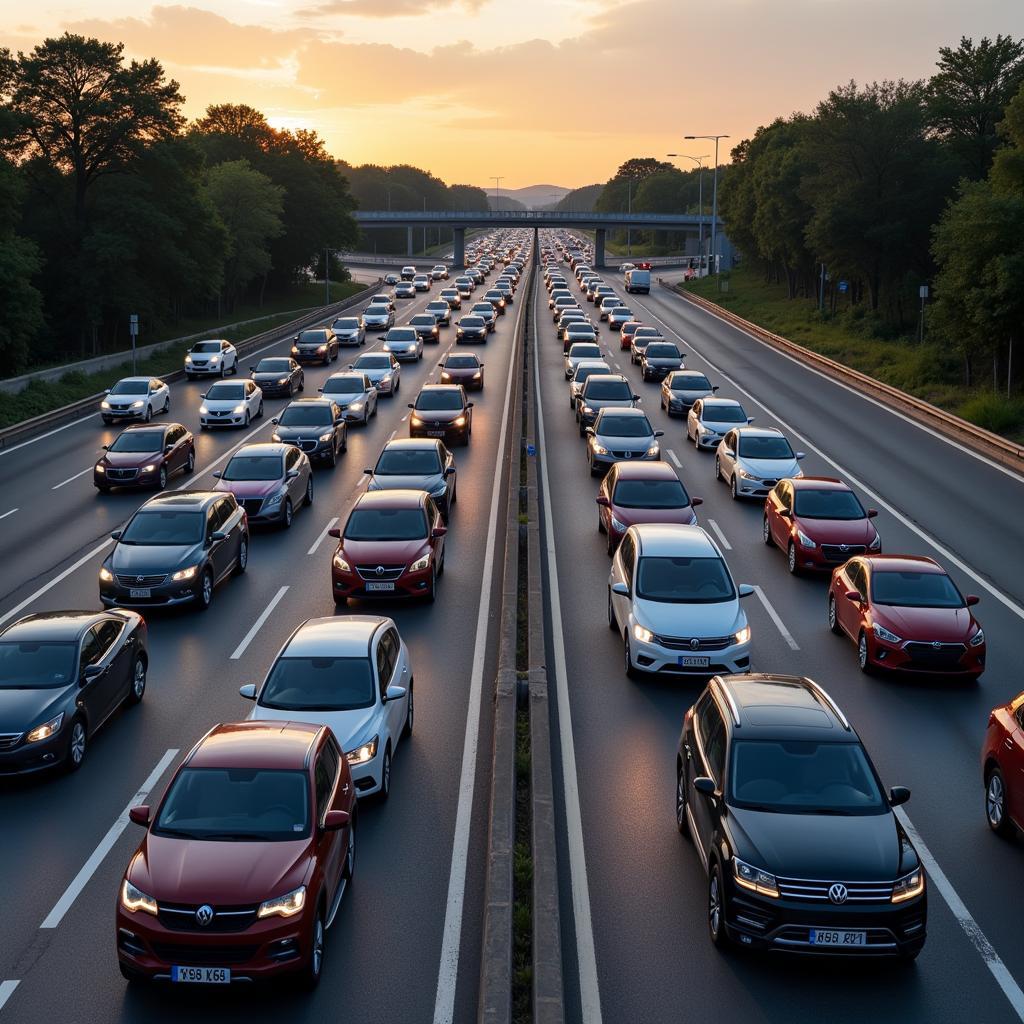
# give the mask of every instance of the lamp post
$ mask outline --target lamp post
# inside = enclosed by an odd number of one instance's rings
[[[702,258],[703,254],[704,221],[703,198],[703,175],[704,167],[703,160],[707,159],[709,154],[702,155],[696,157],[685,154],[673,153],[668,153],[666,157],[678,159],[688,159],[694,161],[697,165],[699,169],[699,176],[698,180],[699,184],[699,215],[700,219],[699,230],[699,253]]]
[[[718,155],[719,140],[729,138],[729,135],[706,135],[702,136],[690,135],[683,136],[687,140],[703,139],[715,142],[715,164],[713,182],[712,238],[711,247],[711,256],[715,261],[715,268],[717,273],[717,230],[718,224],[717,201]]]
[[[500,183],[504,176],[499,176],[491,176],[491,180],[495,180],[495,208],[496,212],[500,211]]]
[[[631,218],[631,198],[632,184],[635,179],[634,177],[627,177],[627,215]],[[627,222],[627,256],[631,258],[631,224]]]

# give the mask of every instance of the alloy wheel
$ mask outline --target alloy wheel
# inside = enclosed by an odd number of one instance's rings
[[[195,463],[195,457],[194,450],[189,452],[188,458],[186,463],[185,470],[186,474],[190,474],[194,471]]]
[[[247,537],[243,536],[239,542],[239,546],[236,567],[236,574],[241,575],[246,571],[248,558],[248,544]]]
[[[680,833],[686,835],[689,830],[686,814],[686,800],[685,796],[686,782],[685,774],[681,769],[677,771],[676,806],[676,818],[677,828]]]
[[[765,545],[770,546],[772,542],[772,538],[770,524],[767,516],[763,516],[762,534],[763,540]]]
[[[135,704],[139,703],[143,698],[146,687],[146,665],[144,661],[141,657],[137,657],[134,663],[133,668],[132,680],[129,698],[130,703]]]
[[[161,465],[158,476],[158,489],[161,490],[165,489],[167,485],[167,473],[166,466]]]
[[[322,913],[318,913],[314,923],[310,967],[312,977],[315,981],[319,979],[322,969],[324,949],[324,923]]]
[[[69,743],[68,764],[69,768],[73,771],[78,769],[84,761],[87,745],[87,733],[84,723],[81,719],[77,719],[72,723],[71,734]]]
[[[307,484],[305,496],[305,501],[308,506],[312,505],[314,496],[313,481],[312,475],[310,475],[307,481]]]
[[[385,750],[382,765],[380,796],[381,800],[387,800],[390,794],[391,778],[391,764],[392,758],[390,742]]]
[[[350,820],[348,841],[346,855],[344,870],[344,877],[351,882],[354,872],[354,866],[356,847],[356,823],[354,815]]]
[[[708,911],[708,919],[709,931],[713,942],[719,944],[721,933],[722,902],[721,885],[717,863],[712,870],[709,882]]]
[[[866,673],[870,671],[870,663],[868,653],[868,645],[865,633],[861,632],[858,641],[858,663],[861,671]]]
[[[414,726],[414,689],[411,681],[408,688],[407,715],[404,730],[404,734],[407,736],[412,734]]]
[[[836,601],[834,595],[830,595],[828,605],[828,620],[830,631],[838,636],[841,632],[841,628],[838,622]]]
[[[1012,822],[1006,812],[1006,789],[1004,779],[1000,768],[994,767],[986,785],[986,815],[989,826],[995,833],[1006,836],[1010,834],[1013,830]]]
[[[283,520],[285,528],[291,528],[293,517],[293,506],[290,498],[286,498],[285,502]]]
[[[799,567],[797,561],[795,546],[791,540],[788,546],[787,556],[788,568],[791,574],[796,575]]]
[[[200,605],[203,610],[208,609],[212,601],[213,585],[212,573],[207,569],[203,574],[201,581],[200,599]]]

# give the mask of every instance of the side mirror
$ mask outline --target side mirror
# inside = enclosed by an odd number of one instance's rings
[[[966,605],[970,607],[978,604],[980,600],[980,596],[971,594],[973,595],[967,595],[965,601]]]
[[[222,477],[222,471],[218,470],[212,473],[212,476],[216,479],[221,479]]]
[[[240,687],[239,692],[242,697],[249,700],[255,700],[257,695],[256,684],[246,684]]]
[[[719,390],[719,386],[712,386],[711,390],[713,391],[711,392],[716,392]]]
[[[383,698],[384,702],[394,701],[400,699],[405,696],[407,692],[406,687],[395,684],[388,686]]]
[[[299,476],[299,471],[293,468],[287,471],[286,475],[286,479],[295,479]]]
[[[226,539],[227,535],[223,530],[217,530],[212,532],[210,536],[210,542],[218,542],[222,541]]]
[[[748,424],[753,423],[756,417],[751,416],[747,416],[747,422]]]
[[[435,527],[431,532],[431,537],[437,539],[445,536],[447,532],[447,528],[442,526],[440,527]]]
[[[443,471],[443,476],[448,477],[455,474],[456,470],[455,466],[447,466]]]
[[[172,444],[166,444],[163,450],[164,454],[168,454],[173,451],[174,445]]]
[[[88,683],[102,675],[106,669],[102,666],[97,664],[90,664],[85,667],[83,673],[83,682]]]
[[[322,388],[324,387],[318,387],[317,390],[320,393],[322,393],[324,389]]]
[[[412,403],[408,403],[407,406],[410,409],[414,409],[415,407],[416,406]]]
[[[250,374],[254,373],[256,369],[255,367],[251,366],[249,368]]]
[[[207,395],[207,393],[205,392],[200,393],[200,399],[205,399]]]
[[[630,597],[630,590],[627,584],[623,582],[618,582],[613,584],[611,589],[613,594],[625,597]]]
[[[598,495],[595,500],[597,505],[604,507],[610,507],[611,503],[609,498],[604,495]]]
[[[341,529],[337,527],[333,527],[328,530],[328,536],[329,536],[335,539],[341,539]]]
[[[349,825],[350,821],[350,813],[344,810],[336,810],[332,809],[327,811],[324,817],[323,826],[323,831],[337,831]]]
[[[101,447],[101,449],[105,451],[109,450],[109,445],[104,443]]]
[[[479,366],[482,368],[485,364],[483,362],[479,362]]]
[[[859,604],[861,600],[860,593],[856,590],[850,590],[846,591],[844,596],[850,601],[854,602]]]
[[[733,449],[726,448],[724,451],[725,456],[729,458],[735,458],[735,452]]]
[[[897,806],[905,803],[910,799],[911,793],[909,788],[901,786],[895,786],[890,789],[889,796],[890,806]]]
[[[279,422],[279,418],[275,417],[271,419],[271,423],[277,426]]]
[[[878,514],[878,510],[870,507],[867,511],[867,518],[875,518]]]
[[[655,438],[664,436],[665,431],[661,430],[655,430],[654,435]]]
[[[746,584],[740,584],[738,588],[738,596],[742,599],[750,596],[755,593],[755,589],[752,585]]]
[[[110,536],[113,541],[119,541],[122,535],[122,530],[117,530],[112,532],[111,532]]]
[[[691,497],[690,502],[691,507],[697,507],[703,504],[704,502],[703,498],[699,497]]]
[[[798,451],[795,455],[797,461],[802,460],[806,457],[806,453]]]
[[[703,776],[693,779],[693,786],[696,791],[707,796],[714,797],[717,792],[715,781],[709,777]]]
[[[642,401],[642,396],[635,394],[632,397],[633,401],[640,402]]]
[[[129,818],[131,822],[144,827],[148,826],[150,819],[150,807],[146,804],[129,808]]]
[[[372,475],[374,471],[373,469],[369,468],[364,468],[363,473],[363,474],[368,475]]]
[[[472,402],[467,402],[467,409],[470,408],[474,407],[474,403]]]
[[[104,389],[103,392],[104,395],[109,395],[110,393],[110,389]]]

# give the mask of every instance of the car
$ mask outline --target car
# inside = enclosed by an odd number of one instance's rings
[[[0,631],[0,776],[32,774],[56,767],[75,772],[83,764],[91,739],[121,705],[137,705],[144,697],[149,663],[147,626],[141,615],[131,611],[91,611],[69,610],[35,613],[19,619]]]
[[[877,516],[877,510],[864,508],[854,492],[842,481],[833,477],[782,478],[765,498],[762,525],[762,537],[766,545],[779,547],[786,552],[789,571],[794,575],[806,570],[831,570],[856,555],[882,552],[881,538],[871,520]]]
[[[623,638],[625,671],[628,678],[637,678],[641,672],[707,676],[711,674],[745,672],[750,668],[750,629],[740,601],[755,591],[748,585],[737,586],[717,545],[699,525],[645,523],[629,526],[613,556],[608,585],[608,625]]]
[[[180,423],[170,423],[159,426],[147,425],[128,426],[112,443],[101,446],[104,453],[95,464],[93,475],[94,486],[102,493],[108,493],[113,487],[148,487],[163,491],[172,475],[179,472],[187,475],[193,472],[195,465],[195,447],[193,434]]]
[[[489,329],[486,321],[480,315],[472,314],[461,317],[456,325],[456,344],[463,344],[474,342],[486,342]]]
[[[248,525],[270,524],[288,528],[292,525],[294,513],[299,507],[312,505],[314,490],[312,469],[308,456],[295,446],[281,443],[256,443],[243,446],[233,453],[225,468],[212,474],[217,480],[214,491],[232,493],[240,506],[245,510]]]
[[[349,365],[348,369],[365,374],[379,394],[392,396],[397,394],[400,388],[401,365],[391,353],[383,352],[379,353],[369,352],[360,355],[354,363]]]
[[[687,415],[687,438],[693,441],[698,451],[716,448],[725,434],[736,425],[753,423],[754,417],[748,417],[743,407],[737,400],[716,397],[695,400]]]
[[[256,703],[247,720],[265,722],[300,721],[328,727],[345,754],[357,797],[376,795],[383,801],[390,795],[393,757],[400,740],[413,732],[413,681],[409,652],[392,619],[378,616],[351,615],[308,619],[295,629],[278,653],[262,685],[242,685],[240,695]]]
[[[304,371],[298,362],[289,357],[265,357],[250,369],[250,378],[260,390],[264,397],[291,397],[295,392],[304,390]]]
[[[394,295],[386,292],[376,294],[367,301],[367,306],[381,305],[386,306],[395,312],[396,306]]]
[[[573,342],[565,356],[564,374],[567,379],[572,379],[577,365],[584,360],[601,360],[601,348],[596,342],[586,341]]]
[[[329,398],[337,404],[346,422],[367,425],[370,417],[377,415],[378,391],[363,372],[343,371],[331,375],[318,390],[325,398]]]
[[[399,275],[392,272],[390,272],[384,275],[383,284],[394,287],[400,283],[401,279]]]
[[[364,325],[359,317],[350,316],[337,318],[332,325],[332,329],[340,346],[352,346],[356,347],[365,345],[366,339],[366,333]]]
[[[407,326],[405,327],[392,327],[386,334],[383,346],[383,351],[388,352],[400,361],[410,361],[417,362],[423,358],[423,341],[415,327]]]
[[[560,317],[566,310],[579,308],[578,304],[576,299],[570,295],[556,299],[552,308],[553,315],[552,319],[557,323]]]
[[[604,288],[604,294],[613,295],[614,291],[610,287],[606,286],[600,278],[594,277],[588,280],[585,292],[585,296],[588,302],[594,302],[599,289]]]
[[[621,305],[621,300],[615,293],[613,287],[602,284],[593,289],[592,294],[590,289],[588,289],[588,300],[593,302],[598,309],[602,309],[606,300],[608,303],[608,309],[602,317],[603,320],[613,306]]]
[[[662,344],[666,340],[657,328],[642,326],[635,330],[632,336],[630,352],[631,363],[639,364],[646,347],[653,342]]]
[[[164,981],[200,985],[249,984],[278,978],[314,988],[322,975],[327,931],[334,919],[354,870],[357,821],[356,794],[347,757],[328,727],[294,720],[286,722],[251,721],[216,724],[194,745],[175,772],[154,813],[148,804],[130,808],[129,819],[146,830],[120,882],[115,922],[117,955],[121,974],[130,982]]]
[[[631,350],[632,346],[632,340],[636,330],[643,326],[642,322],[634,320],[628,320],[620,326],[620,350]]]
[[[391,489],[363,492],[356,499],[343,530],[333,526],[328,535],[339,540],[332,560],[332,592],[336,604],[345,605],[350,598],[397,597],[423,598],[431,602],[435,599],[438,579],[444,570],[444,538],[447,531],[440,511],[431,496],[421,490]]]
[[[990,828],[998,834],[1007,837],[1024,828],[1024,693],[1020,693],[1015,698],[994,708],[990,714],[981,756],[982,777],[985,791],[986,819]]]
[[[394,299],[411,299],[416,297],[416,288],[412,282],[402,282],[394,287]]]
[[[369,305],[362,315],[362,324],[365,330],[386,331],[395,325],[395,313],[392,307],[381,304]]]
[[[465,299],[470,297],[475,289],[475,283],[472,278],[467,275],[462,275],[455,278],[455,286],[461,299]]]
[[[759,428],[743,426],[729,430],[719,443],[716,451],[715,464],[716,478],[726,483],[734,500],[746,497],[765,497],[781,478],[801,478],[803,474],[797,463],[805,457],[804,452],[795,452],[784,434],[776,428]]]
[[[613,306],[608,312],[606,318],[609,329],[617,333],[621,331],[622,325],[628,322],[633,322],[633,313],[628,307],[622,306]]]
[[[439,294],[440,300],[444,300],[449,306],[449,311],[454,310],[461,309],[462,297],[457,288],[448,288],[442,290]]]
[[[480,302],[473,304],[470,310],[470,315],[480,316],[485,322],[489,332],[493,332],[496,328],[496,323],[497,315],[493,306],[490,302]]]
[[[514,300],[514,288],[511,282],[499,278],[495,283],[494,289],[501,293],[507,305],[511,305]]]
[[[247,427],[252,419],[262,417],[264,410],[262,391],[251,379],[233,382],[219,381],[213,384],[208,391],[201,396],[202,400],[199,408],[201,429],[205,430],[217,426]]]
[[[606,408],[633,409],[641,398],[634,393],[630,382],[621,373],[589,377],[585,382],[577,400],[576,415],[579,426],[580,437],[584,436],[587,428],[592,425],[600,411]]]
[[[549,296],[548,305],[549,309],[553,309],[557,301],[562,298],[570,298],[575,304],[575,298],[567,287],[552,289]]]
[[[560,332],[562,339],[563,354],[567,355],[575,345],[585,343],[598,347],[596,330],[587,321],[570,321],[560,328]]]
[[[424,385],[415,402],[408,405],[410,410],[409,423],[409,437],[440,437],[447,443],[457,443],[468,445],[472,430],[472,413],[473,403],[467,400],[465,389],[461,384],[441,384]]]
[[[465,272],[465,276],[470,278],[474,285],[478,285],[482,284],[485,276],[481,269],[475,266],[469,266]]]
[[[337,360],[339,353],[339,344],[332,328],[313,328],[304,330],[295,335],[290,355],[299,363],[310,362],[320,362],[325,365]]]
[[[593,425],[584,429],[587,440],[587,460],[591,475],[602,473],[610,466],[621,460],[660,460],[661,450],[657,438],[663,436],[663,431],[654,429],[643,410],[637,409],[602,408],[596,415]]]
[[[370,477],[368,491],[403,489],[422,490],[430,495],[446,522],[457,499],[457,476],[454,455],[441,440],[430,438],[393,438],[385,444],[374,468],[365,470]]]
[[[439,363],[441,370],[440,380],[442,384],[460,384],[467,390],[483,390],[484,384],[484,364],[475,353],[452,353]]]
[[[687,413],[694,403],[700,399],[711,397],[718,391],[718,386],[713,386],[703,372],[695,370],[675,370],[668,373],[662,381],[660,401],[662,407],[670,416]]]
[[[893,787],[886,793],[861,739],[830,695],[809,678],[774,674],[715,676],[685,715],[675,758],[677,828],[690,838],[708,877],[706,921],[713,946],[805,954],[915,959],[926,941],[927,900],[925,872],[912,838],[893,809],[911,796],[904,787]]]
[[[324,462],[332,467],[336,466],[338,454],[347,451],[347,421],[339,405],[329,397],[298,399],[290,402],[280,414],[270,420],[275,428],[271,438],[273,442],[295,446],[304,452],[309,459]]]
[[[140,419],[148,423],[154,414],[170,411],[170,391],[168,385],[158,378],[139,376],[122,379],[106,392],[100,404],[101,420],[106,425],[120,419]]]
[[[416,266],[408,265],[401,268],[400,276],[402,281],[406,281],[411,282],[417,274]]]
[[[570,408],[576,410],[577,402],[588,377],[595,375],[610,375],[614,372],[603,359],[586,359],[577,363],[569,383],[569,400]]]
[[[685,356],[673,342],[659,341],[647,344],[640,359],[641,373],[643,381],[660,381],[670,372],[682,369]]]
[[[695,508],[703,503],[703,498],[691,497],[671,466],[662,461],[647,462],[619,462],[613,465],[602,481],[596,500],[598,508],[598,531],[606,535],[608,554],[613,553],[629,526],[641,523],[676,523],[690,526],[697,522]]]
[[[430,343],[435,344],[439,343],[440,331],[439,323],[432,313],[426,312],[412,316],[408,325],[415,330],[422,343]]]
[[[963,595],[940,565],[926,556],[894,555],[867,555],[856,557],[833,570],[828,597],[828,625],[833,633],[850,637],[857,646],[859,667],[867,674],[880,670],[977,680],[985,671],[986,641],[983,630],[970,609],[980,601],[976,595]]]
[[[446,299],[440,299],[428,303],[425,309],[425,313],[431,314],[434,318],[436,323],[439,327],[450,325],[451,311],[452,308]]]
[[[99,570],[99,596],[104,607],[167,607],[190,603],[205,611],[211,604],[215,586],[230,576],[244,573],[248,564],[249,532],[246,514],[231,493],[197,490],[158,495],[148,500],[132,516],[124,527],[110,534],[115,543]]]
[[[449,276],[449,272],[447,266],[443,264],[437,264],[433,266],[431,273],[432,280],[447,280]]]
[[[238,353],[235,346],[223,339],[209,339],[195,342],[185,356],[184,363],[186,378],[190,380],[206,375],[225,376],[230,373],[238,373]]]
[[[507,303],[501,291],[496,288],[491,288],[484,294],[484,298],[492,305],[496,314],[504,316],[507,312]]]
[[[432,279],[431,275],[419,274],[414,277],[413,282],[414,292],[429,292],[431,285]]]

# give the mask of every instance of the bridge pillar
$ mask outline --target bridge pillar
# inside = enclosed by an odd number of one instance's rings
[[[594,259],[594,269],[599,270],[605,268],[605,251],[606,229],[602,228],[597,228],[595,234]]]
[[[411,258],[414,254],[413,232],[413,228],[411,225],[407,227],[407,256]]]
[[[460,270],[465,269],[465,228],[459,227],[453,228],[454,240],[454,269]]]

